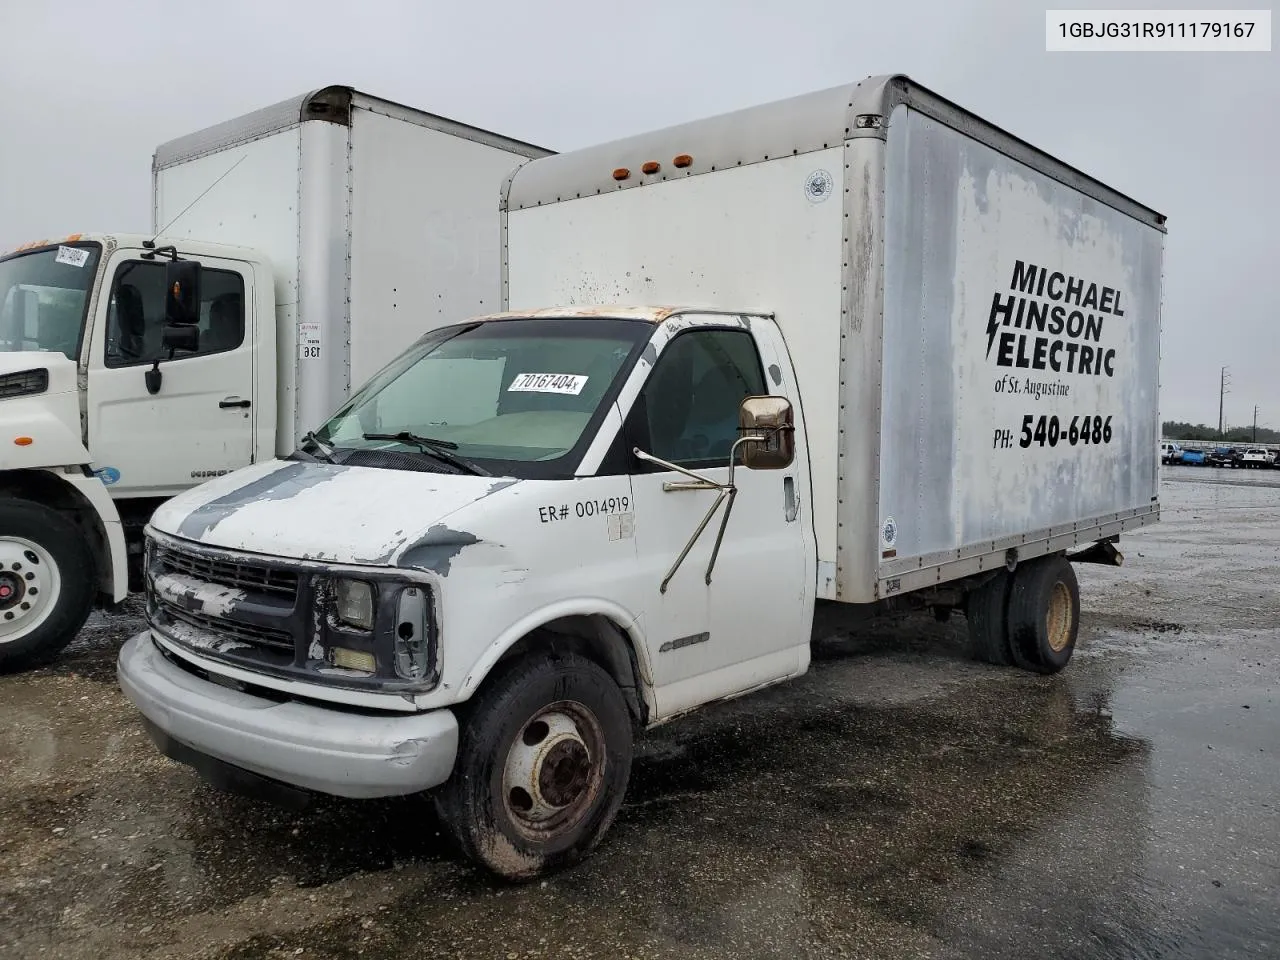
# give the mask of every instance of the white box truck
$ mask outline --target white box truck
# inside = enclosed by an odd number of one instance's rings
[[[369,376],[422,334],[463,314],[496,310],[500,295],[498,198],[505,176],[519,163],[549,151],[335,85],[161,145],[153,159],[153,236],[86,234],[30,244],[0,260],[0,669],[48,661],[77,633],[95,601],[119,602],[127,593],[131,560],[139,589],[142,531],[157,503],[204,480],[291,452],[309,429],[318,426]]]
[[[893,75],[531,162],[516,169],[504,193],[504,282],[507,311],[437,329],[384,368],[319,430],[314,447],[213,480],[163,505],[148,530],[148,628],[121,648],[117,676],[161,750],[233,789],[250,783],[365,798],[430,790],[463,852],[501,876],[522,878],[568,865],[594,848],[615,816],[628,781],[634,731],[807,672],[816,616],[910,604],[965,612],[980,658],[1049,674],[1063,669],[1075,648],[1081,607],[1071,559],[1118,563],[1117,536],[1157,520],[1158,374],[1164,217],[900,76]]]

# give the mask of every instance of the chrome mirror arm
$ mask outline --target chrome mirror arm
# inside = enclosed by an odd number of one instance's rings
[[[747,442],[767,442],[769,437],[754,435],[740,438],[734,442],[729,455],[729,474],[727,482],[722,484],[708,477],[656,457],[637,448],[633,448],[633,454],[640,459],[692,478],[692,483],[664,483],[663,491],[717,489],[719,494],[664,578],[660,586],[660,592],[665,593],[670,582],[722,503],[728,498],[728,504],[721,522],[705,575],[705,582],[709,585],[736,494],[736,488],[733,481],[737,451],[740,445]]]

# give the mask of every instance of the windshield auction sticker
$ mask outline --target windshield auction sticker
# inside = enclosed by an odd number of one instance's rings
[[[55,259],[56,263],[70,265],[80,268],[84,267],[89,257],[89,251],[84,249],[65,246],[59,246]]]
[[[517,375],[508,388],[508,392],[531,392],[579,395],[585,386],[588,379],[587,375],[549,373],[522,373]]]

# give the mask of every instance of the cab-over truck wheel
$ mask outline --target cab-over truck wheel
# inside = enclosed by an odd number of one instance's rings
[[[459,711],[460,737],[453,775],[435,794],[438,812],[464,855],[496,875],[511,880],[526,880],[577,863],[597,846],[615,818],[627,787],[632,759],[632,719],[618,684],[603,668],[579,654],[538,651],[502,664],[481,690]]]
[[[90,613],[97,581],[93,556],[79,528],[64,513],[34,501],[7,498],[0,501],[0,671],[24,669],[50,662],[75,636]]]

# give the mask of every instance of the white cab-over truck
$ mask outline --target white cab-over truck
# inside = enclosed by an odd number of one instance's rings
[[[504,179],[517,164],[548,151],[341,87],[328,87],[162,145],[153,158],[153,228],[159,236],[86,234],[33,244],[0,258],[0,669],[29,665],[51,658],[76,634],[95,602],[116,603],[141,582],[142,531],[156,504],[211,477],[290,453],[311,427],[319,426],[367,378],[428,330],[466,314],[496,310],[500,298],[498,198]]]
[[[912,605],[965,610],[980,658],[1052,674],[1072,657],[1081,609],[1072,559],[1118,563],[1117,536],[1158,519],[1158,371],[1164,217],[900,76],[884,77],[523,164],[503,194],[504,311],[434,330],[381,371],[323,426],[309,449],[216,479],[163,505],[147,531],[148,628],[122,647],[117,675],[161,750],[228,788],[299,788],[361,799],[430,790],[464,853],[504,877],[525,878],[572,863],[598,844],[623,800],[636,732],[705,705],[805,674],[816,615]]]

